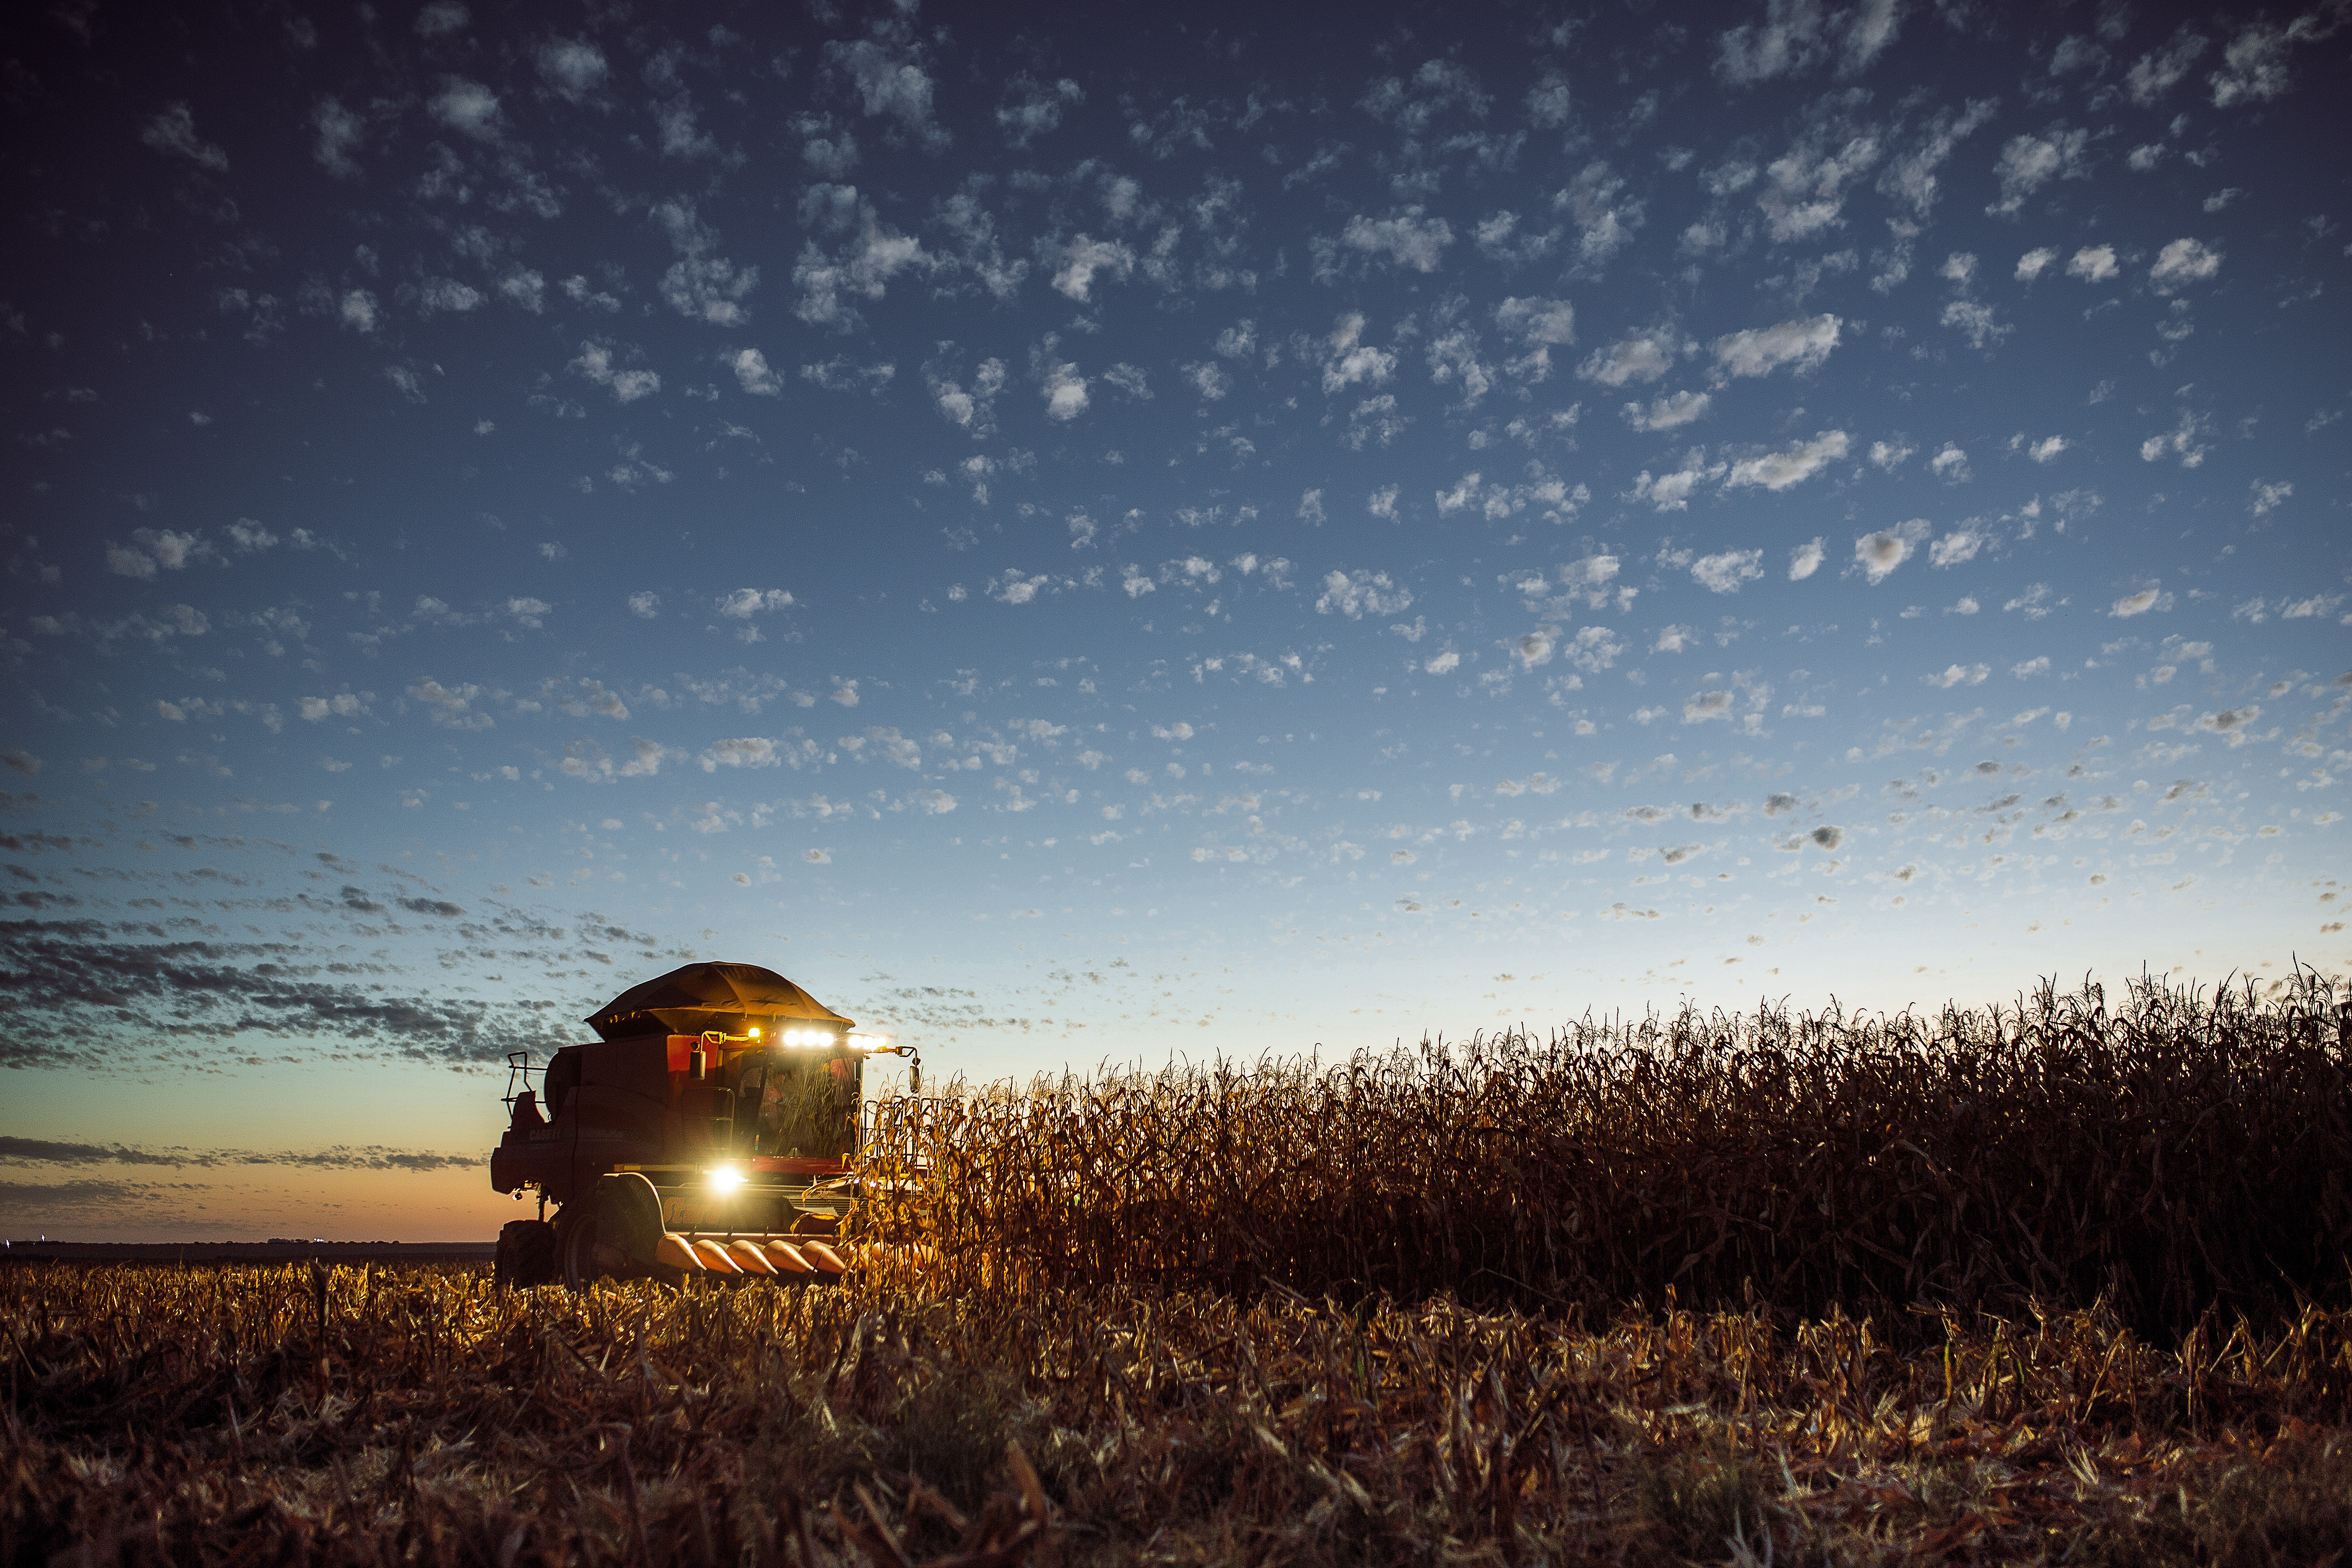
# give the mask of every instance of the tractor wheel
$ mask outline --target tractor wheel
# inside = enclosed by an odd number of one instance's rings
[[[597,1258],[597,1227],[594,1213],[588,1205],[574,1203],[560,1212],[554,1227],[555,1244],[552,1259],[562,1282],[572,1293],[583,1293],[590,1282],[605,1273]]]
[[[554,1226],[538,1219],[509,1222],[500,1231],[493,1277],[499,1289],[533,1287],[552,1282],[557,1277],[557,1243]]]

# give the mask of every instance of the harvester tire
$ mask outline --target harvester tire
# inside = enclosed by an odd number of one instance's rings
[[[520,1220],[504,1225],[499,1237],[494,1271],[495,1283],[499,1289],[533,1287],[553,1282],[557,1277],[557,1240],[553,1226],[540,1220]]]
[[[573,1202],[560,1212],[554,1228],[556,1244],[553,1252],[557,1278],[573,1293],[584,1292],[590,1283],[604,1272],[596,1262],[597,1224],[592,1205]]]

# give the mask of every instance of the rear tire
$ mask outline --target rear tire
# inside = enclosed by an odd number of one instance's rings
[[[553,1282],[557,1277],[557,1237],[553,1226],[541,1220],[520,1220],[503,1226],[499,1240],[494,1272],[496,1287],[502,1290],[510,1287],[526,1289]]]

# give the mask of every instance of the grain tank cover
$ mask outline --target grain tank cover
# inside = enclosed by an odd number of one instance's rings
[[[711,1029],[741,1036],[751,1024],[769,1028],[772,1020],[798,1020],[834,1025],[846,1031],[853,1022],[823,1005],[793,982],[762,966],[745,963],[706,962],[688,964],[628,989],[585,1019],[603,1039],[614,1040],[650,1034],[698,1034]]]

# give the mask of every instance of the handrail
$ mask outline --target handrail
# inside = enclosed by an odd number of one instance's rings
[[[510,1110],[520,1095],[517,1089],[517,1078],[521,1079],[521,1092],[530,1092],[530,1075],[535,1072],[545,1074],[545,1066],[533,1066],[530,1062],[530,1050],[525,1048],[507,1053],[509,1078],[503,1101]]]

